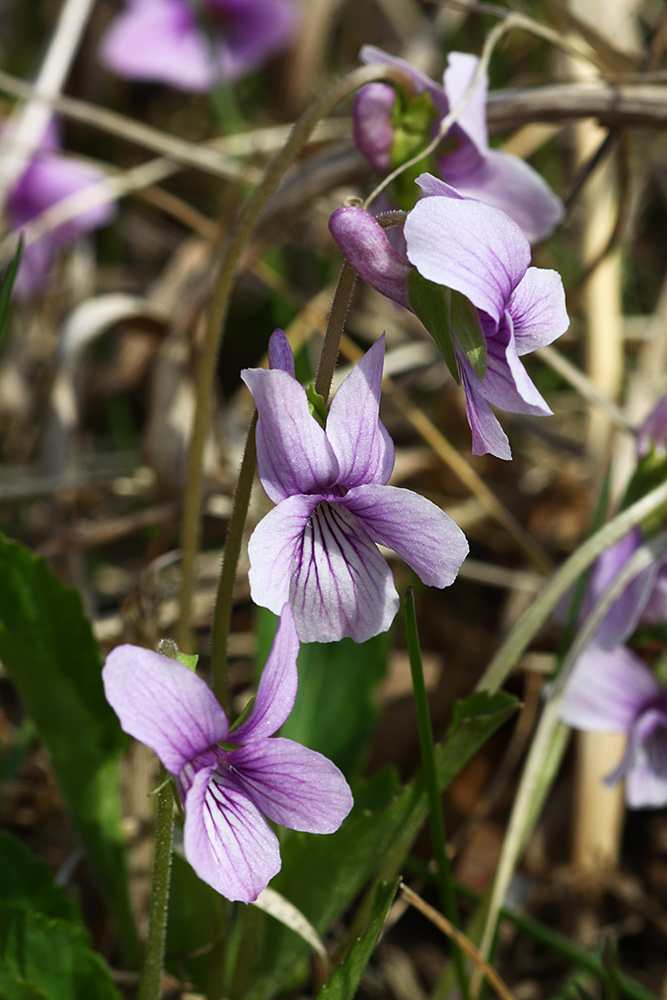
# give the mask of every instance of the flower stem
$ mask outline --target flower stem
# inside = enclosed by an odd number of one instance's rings
[[[406,633],[424,778],[427,790],[433,853],[437,868],[437,882],[441,898],[443,913],[454,927],[459,928],[460,923],[454,885],[446,849],[446,834],[436,773],[433,736],[428,705],[418,634],[413,589],[409,586],[404,597],[404,609]],[[452,957],[462,997],[467,1000],[469,993],[464,956],[459,946],[452,939],[451,944]]]
[[[222,708],[227,710],[227,641],[231,617],[234,585],[256,465],[255,431],[257,422],[257,412],[255,411],[248,433],[227,536],[213,619],[212,634],[212,689]]]
[[[172,783],[167,780],[167,772],[160,764],[157,803],[148,936],[143,966],[140,977],[137,1000],[160,1000],[170,876],[172,837],[174,818]]]
[[[250,240],[265,207],[289,167],[307,142],[314,127],[323,118],[343,99],[366,84],[379,79],[395,80],[411,93],[414,89],[409,77],[397,67],[376,64],[359,68],[336,83],[310,106],[296,123],[286,144],[269,165],[262,181],[244,207],[235,226],[229,235],[209,313],[197,380],[196,406],[189,447],[181,540],[182,570],[179,619],[176,640],[182,650],[190,649],[190,613],[195,581],[195,562],[200,533],[200,514],[203,486],[203,455],[212,405],[215,371],[234,280],[242,252]]]
[[[332,379],[337,359],[345,321],[350,307],[353,292],[357,277],[357,273],[348,262],[344,261],[339,277],[330,311],[315,382],[315,391],[323,397],[325,405],[328,401]]]

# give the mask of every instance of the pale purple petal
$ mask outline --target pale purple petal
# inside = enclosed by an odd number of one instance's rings
[[[667,564],[664,560],[659,564],[658,573],[653,588],[646,604],[641,614],[640,621],[649,624],[660,624],[667,621]]]
[[[517,354],[510,316],[505,312],[495,336],[486,338],[487,354],[487,366],[484,378],[479,380],[479,394],[492,404],[507,412],[522,413],[536,415],[550,415],[552,411],[530,379]],[[459,350],[457,353],[460,371],[464,366],[467,371],[467,385],[477,377],[463,352]]]
[[[296,33],[299,20],[299,6],[292,0],[206,0],[213,27],[219,26],[218,43],[218,73],[225,81],[232,82],[247,75],[260,66],[270,57],[286,48]]]
[[[336,456],[339,467],[338,484],[349,489],[363,483],[386,483],[391,475],[395,459],[395,451],[393,441],[379,418],[379,407],[381,391],[385,339],[384,335],[370,348],[339,387],[332,402],[327,420],[327,436]]]
[[[488,84],[488,77],[485,71],[480,82],[457,121],[455,127],[464,132],[466,136],[480,152],[486,152],[488,148],[488,135],[486,123],[486,104]],[[457,52],[449,52],[448,65],[444,74],[444,89],[452,110],[464,95],[472,81],[479,63],[479,58],[469,53]]]
[[[658,566],[655,562],[638,574],[623,591],[619,598],[613,603],[596,634],[595,640],[597,644],[608,650],[612,650],[630,636],[637,626],[654,587],[658,573]],[[616,544],[603,552],[596,562],[590,577],[587,599],[587,606],[595,602],[612,583],[622,568],[642,543],[643,539],[639,528],[634,528]]]
[[[294,357],[286,334],[280,329],[276,329],[269,340],[268,353],[269,365],[271,369],[276,369],[284,371],[293,378],[295,377]]]
[[[302,546],[302,537],[313,511],[320,501],[319,496],[294,496],[283,501],[261,520],[255,529],[248,543],[248,552],[250,563],[249,580],[252,599],[256,604],[268,608],[276,614],[281,614],[284,604],[289,600],[292,566]]]
[[[353,107],[353,137],[359,149],[375,168],[387,172],[390,166],[390,156],[394,138],[394,130],[391,120],[391,114],[396,98],[396,92],[393,87],[383,83],[372,83],[358,90]]]
[[[326,488],[337,481],[338,465],[324,430],[310,414],[305,389],[292,377],[282,370],[244,369],[240,375],[253,395],[259,414],[256,436],[258,473],[268,496],[276,503],[288,497]]]
[[[8,199],[7,208],[12,229],[18,229],[60,201],[104,179],[106,175],[100,169],[79,159],[52,152],[39,152],[13,189]],[[115,206],[112,202],[90,208],[57,229],[52,235],[62,242],[74,239],[78,234],[105,224],[114,216]]]
[[[491,454],[503,460],[511,460],[512,456],[508,438],[487,401],[480,391],[480,381],[466,360],[459,356],[459,368],[466,398],[466,412],[472,435],[472,453],[476,455]]]
[[[118,716],[123,730],[155,751],[167,770],[177,775],[185,764],[207,748],[227,738],[228,726],[225,714],[205,682],[183,664],[141,647],[126,644],[115,648],[107,657],[102,673],[106,698]]]
[[[366,282],[389,298],[408,308],[406,281],[411,268],[409,264],[395,249],[384,230],[369,213],[360,208],[344,207],[334,211],[329,221],[329,228],[340,249],[351,265]]]
[[[476,201],[449,197],[427,197],[421,199],[408,215],[404,228],[408,258],[425,278],[463,293],[478,309],[483,310],[498,323],[511,293],[523,277],[530,263],[530,245],[518,226],[502,212]]]
[[[530,267],[523,278],[510,297],[507,308],[512,320],[517,353],[521,356],[550,344],[568,329],[569,323],[562,280],[559,274],[553,270]]]
[[[660,691],[659,684],[646,665],[634,653],[622,646],[609,653],[596,645],[590,645],[579,658],[572,674],[567,683],[560,711],[561,718],[566,724],[581,730],[595,732],[630,732],[642,707]]]
[[[348,784],[340,770],[322,755],[283,737],[254,742],[228,754],[229,764],[236,770],[235,779],[261,811],[271,820],[288,828],[311,833],[328,834],[337,830],[353,805],[352,795]]]
[[[273,644],[262,673],[254,705],[248,719],[232,733],[231,738],[234,743],[245,743],[267,738],[275,733],[285,722],[293,708],[298,687],[297,660],[300,646],[293,615],[289,604],[285,604],[281,614]]]
[[[187,795],[185,806],[184,847],[186,857],[199,877],[228,899],[249,903],[255,900],[281,866],[278,840],[257,807],[240,787],[217,767],[210,765],[197,772]]]
[[[443,180],[428,173],[423,173],[417,178],[415,183],[419,186],[422,198],[442,196],[461,201],[467,200],[465,196],[452,186]]]
[[[57,241],[48,236],[34,243],[24,247],[13,287],[13,293],[20,299],[27,299],[40,293],[44,288],[53,265],[59,246]]]
[[[652,446],[663,452],[667,445],[667,394],[665,394],[645,419],[638,429],[637,447],[639,456],[647,455]]]
[[[341,502],[362,520],[375,541],[392,549],[414,570],[425,584],[441,588],[448,586],[454,581],[461,565],[468,553],[468,544],[462,530],[441,509],[424,497],[409,490],[390,486],[362,485],[350,491]]]
[[[389,567],[361,521],[338,503],[323,502],[314,511],[303,535],[300,549],[293,563],[289,598],[301,640],[305,642],[330,642],[349,636],[356,642],[362,642],[388,629],[399,607],[399,600]]]
[[[625,780],[625,796],[628,807],[632,809],[647,808],[658,808],[667,804],[667,773],[663,771],[658,773],[650,766],[644,763],[637,763],[628,773]]]
[[[360,60],[365,64],[380,63],[398,67],[404,71],[411,80],[417,93],[427,91],[437,109],[443,117],[449,110],[449,104],[444,90],[428,76],[401,58],[393,56],[372,45],[364,45],[360,51]]]

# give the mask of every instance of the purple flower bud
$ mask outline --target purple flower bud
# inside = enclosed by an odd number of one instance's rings
[[[394,138],[394,131],[391,121],[391,115],[396,99],[396,92],[391,86],[381,83],[373,83],[364,87],[357,93],[353,108],[353,135],[359,149],[376,169],[385,172],[389,170],[391,149]]]

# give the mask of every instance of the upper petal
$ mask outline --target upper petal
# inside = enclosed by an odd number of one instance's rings
[[[586,731],[612,731],[629,732],[642,708],[659,690],[658,682],[643,662],[627,648],[619,647],[611,653],[592,643],[580,656],[565,689],[560,711],[561,719],[572,727]]]
[[[553,270],[530,267],[522,280],[511,295],[508,305],[508,311],[512,318],[517,353],[521,356],[552,343],[568,329],[569,323],[562,280],[559,274]]]
[[[270,337],[268,348],[268,353],[269,367],[272,369],[278,369],[285,372],[293,378],[295,377],[294,357],[286,334],[280,329],[276,329]]]
[[[261,677],[254,705],[250,715],[231,735],[234,742],[246,743],[250,741],[272,736],[285,722],[293,708],[298,687],[297,659],[300,646],[293,615],[289,604],[284,605],[274,640]]]
[[[348,488],[364,483],[386,483],[390,476],[394,465],[395,453],[393,442],[388,432],[379,419],[379,407],[381,391],[385,338],[383,334],[364,355],[339,387],[332,402],[327,420],[327,436],[338,461],[339,469],[338,485]]]
[[[480,82],[455,124],[468,138],[481,153],[488,149],[488,135],[486,123],[486,104],[488,84],[488,75],[484,72]],[[444,74],[444,88],[451,108],[453,109],[465,93],[472,81],[480,61],[477,57],[469,53],[459,52],[450,52],[448,56],[448,65]]]
[[[277,838],[255,804],[241,788],[220,771],[219,767],[208,765],[197,773],[187,794],[185,805],[184,848],[186,857],[199,877],[228,899],[249,903],[255,900],[271,879],[280,870],[281,862]]]
[[[290,740],[278,737],[273,739],[256,741],[229,754],[229,762],[238,772],[238,781],[263,813],[271,820],[289,828],[306,832],[326,834],[336,831],[354,804],[348,783],[338,768],[324,756]]]
[[[469,550],[468,543],[461,529],[439,508],[424,497],[409,490],[387,486],[367,485],[351,490],[341,502],[361,519],[376,541],[393,549],[420,577],[425,584],[442,588],[452,584]]]
[[[299,549],[293,561],[289,597],[301,641],[331,642],[347,636],[360,643],[389,628],[398,609],[399,601],[390,569],[362,522],[340,504],[323,502],[313,512],[304,532]]]
[[[479,309],[483,310],[498,323],[511,293],[523,277],[530,263],[530,245],[519,227],[503,212],[477,201],[442,195],[422,198],[408,215],[404,228],[408,258],[423,276],[434,282],[461,292]]]
[[[310,414],[305,390],[292,376],[283,370],[245,369],[240,374],[254,397],[259,416],[256,432],[257,458],[259,476],[269,497],[276,503],[288,497],[328,487],[337,481],[338,465],[333,451],[322,428]]]
[[[386,296],[408,308],[406,281],[411,268],[409,264],[392,245],[385,231],[371,215],[362,208],[342,207],[333,213],[329,221],[329,228],[341,251],[355,270],[366,282]]]
[[[248,553],[250,561],[249,580],[252,600],[259,605],[268,608],[276,614],[281,614],[285,603],[289,600],[292,566],[302,544],[302,537],[314,509],[320,501],[319,496],[294,496],[283,501],[263,518],[255,529],[248,543]]]
[[[228,726],[225,714],[205,682],[187,667],[179,662],[138,646],[127,644],[115,648],[107,657],[102,673],[106,698],[118,716],[123,730],[155,751],[167,770],[177,775],[186,763],[206,749],[227,738]]]

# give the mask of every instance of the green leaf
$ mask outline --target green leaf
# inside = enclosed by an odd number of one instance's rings
[[[10,263],[8,266],[0,287],[0,341],[3,335],[11,298],[13,288],[21,257],[23,248],[23,236],[21,235],[19,239],[18,246]]]
[[[385,674],[387,663],[387,637],[386,632],[363,643],[355,643],[350,639],[324,644],[302,642],[298,659],[299,686],[294,708],[280,734],[321,753],[334,761],[350,781],[361,771],[378,712],[374,697],[375,688]],[[264,664],[279,620],[265,609],[257,609],[258,660]]]
[[[326,404],[322,395],[316,392],[312,382],[306,389],[310,415],[324,428],[326,428],[327,412]]]
[[[459,385],[461,381],[450,325],[448,321],[449,305],[448,294],[450,290],[423,277],[414,267],[408,274],[407,284],[409,301],[412,308],[434,340],[439,349],[452,376]]]
[[[125,743],[117,718],[104,698],[99,652],[78,593],[58,580],[43,559],[33,556],[25,547],[0,537],[0,658],[16,684],[22,703],[34,721],[40,737],[50,753],[52,764],[75,826],[101,884],[112,903],[128,961],[134,961],[137,956],[136,936],[127,893],[126,864],[119,795],[119,758]]]
[[[3,999],[39,1000],[122,1000],[101,957],[92,950],[84,931],[65,921],[53,919],[18,908],[0,906],[0,988]],[[14,993],[4,989],[5,982],[13,985]],[[18,985],[23,992],[15,991]]]
[[[5,906],[21,907],[38,912],[50,917],[59,918],[78,924],[80,919],[76,905],[63,888],[56,884],[46,863],[34,855],[9,833],[0,830],[0,905]]]
[[[358,812],[330,837],[293,833],[282,847],[283,866],[271,886],[291,901],[307,918],[321,937],[380,869],[386,879],[397,872],[427,816],[427,797],[420,773],[389,805],[377,812]],[[444,744],[435,748],[438,787],[443,791],[497,728],[513,715],[520,703],[511,696],[501,692],[487,700],[485,712],[481,702],[476,703],[475,714],[464,714],[460,723]],[[276,993],[304,952],[304,947],[296,936],[278,925],[267,926],[257,966],[257,978],[248,995],[248,1000],[262,1000]]]
[[[448,290],[449,297],[448,320],[451,333],[458,341],[479,379],[483,379],[486,372],[487,362],[487,353],[486,342],[481,327],[477,310],[465,296],[454,290]]]
[[[397,878],[391,882],[383,882],[377,887],[368,926],[364,933],[355,943],[347,956],[335,971],[331,979],[318,994],[317,1000],[353,1000],[382,928],[397,891],[400,879]]]

